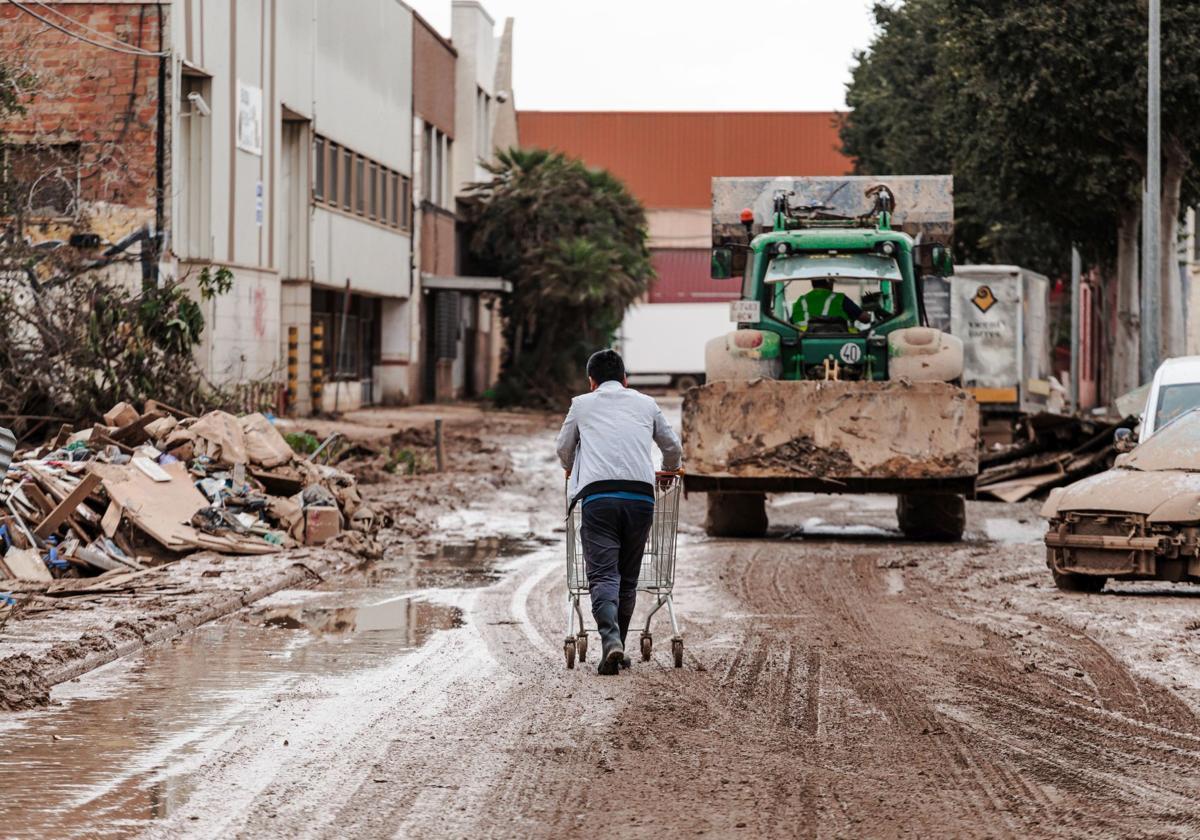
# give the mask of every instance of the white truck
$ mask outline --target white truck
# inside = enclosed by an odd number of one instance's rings
[[[705,347],[708,338],[731,330],[729,301],[687,303],[638,303],[627,309],[618,338],[616,349],[623,357],[631,386],[671,387],[682,391],[704,383]]]

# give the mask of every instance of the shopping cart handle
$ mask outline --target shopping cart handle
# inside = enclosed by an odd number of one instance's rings
[[[662,470],[656,471],[656,476],[661,478],[664,477],[682,477],[685,471],[682,467],[676,470]]]

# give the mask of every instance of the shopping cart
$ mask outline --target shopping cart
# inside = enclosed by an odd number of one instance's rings
[[[683,641],[673,609],[672,594],[675,572],[679,503],[682,480],[680,472],[657,472],[656,476],[653,524],[647,542],[638,583],[638,591],[654,596],[655,602],[646,618],[640,641],[642,661],[650,661],[654,641],[649,627],[653,617],[665,604],[672,630],[672,652],[675,668],[681,668],[683,663]],[[569,493],[567,497],[566,562],[568,596],[564,652],[567,668],[574,668],[576,657],[581,662],[586,661],[589,633],[597,633],[596,628],[586,626],[580,600],[589,593],[580,534],[582,504],[570,507]]]

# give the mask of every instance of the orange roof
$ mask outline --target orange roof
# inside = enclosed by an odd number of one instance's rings
[[[851,173],[853,161],[841,152],[837,130],[838,114],[834,112],[578,112],[522,111],[518,115],[521,146],[554,149],[581,159],[590,166],[606,168],[622,179],[648,208],[710,208],[711,176],[835,176]]]

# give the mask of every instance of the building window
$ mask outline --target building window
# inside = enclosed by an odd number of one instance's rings
[[[400,176],[396,173],[390,173],[389,178],[392,184],[392,202],[390,211],[389,222],[394,227],[399,225],[399,204],[400,200],[399,189],[399,180]]]
[[[324,138],[316,137],[313,142],[313,158],[314,162],[313,177],[313,199],[318,202],[324,200],[325,190],[325,150],[326,144]]]
[[[312,197],[314,203],[350,212],[381,225],[411,230],[411,184],[408,178],[365,156],[360,155],[321,136],[315,136],[313,142],[314,155]]]
[[[369,193],[368,214],[371,219],[376,219],[378,215],[378,167],[374,162],[370,162],[368,168]]]
[[[453,140],[443,134],[442,156],[442,164],[440,171],[442,184],[441,193],[446,206],[452,205],[452,175],[451,168]]]
[[[355,181],[354,187],[355,191],[355,210],[358,215],[364,215],[366,211],[366,191],[365,174],[366,164],[365,159],[361,156],[356,156]]]
[[[405,230],[411,230],[412,222],[411,182],[408,177],[400,176],[400,203],[399,226]]]
[[[340,182],[339,175],[340,150],[336,143],[328,143],[327,162],[329,172],[327,185],[326,200],[336,206],[339,200],[339,186]]]

